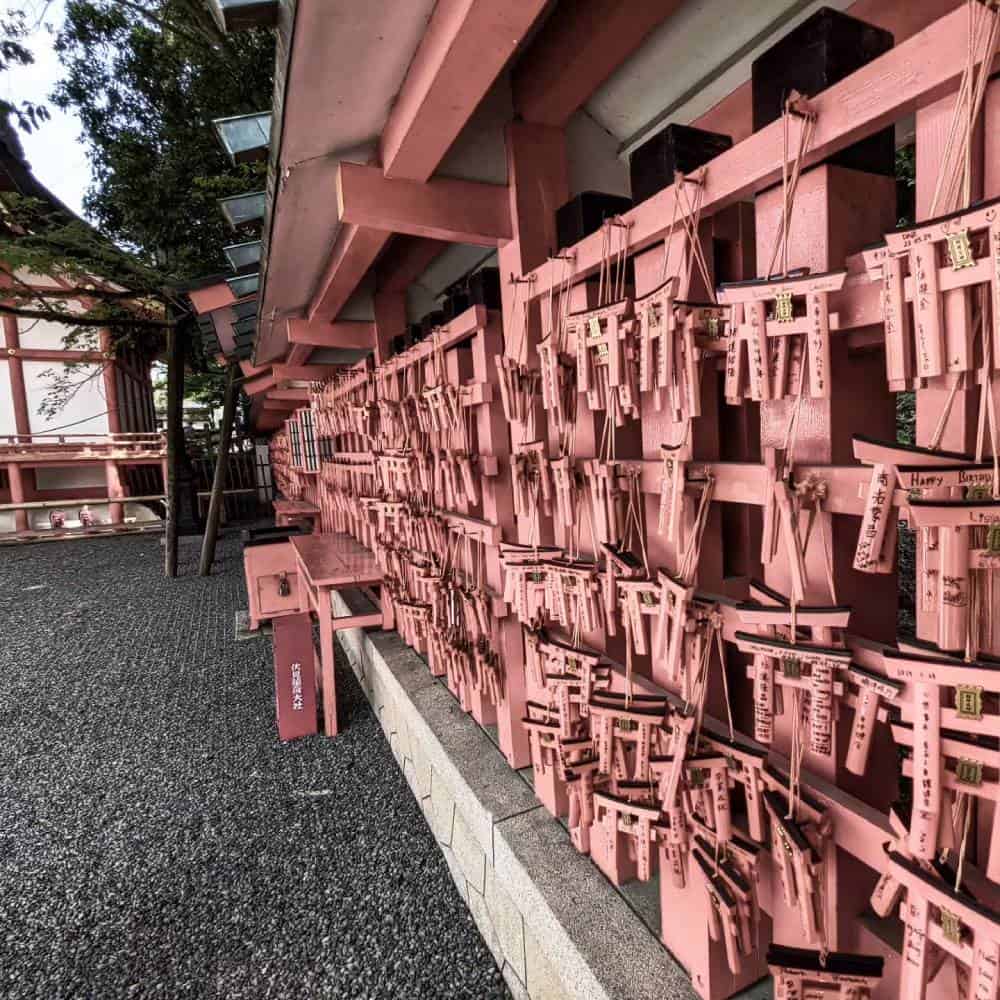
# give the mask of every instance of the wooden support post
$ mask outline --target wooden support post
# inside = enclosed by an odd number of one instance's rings
[[[105,471],[107,494],[109,498],[118,498],[124,495],[122,487],[120,472],[117,462],[112,459],[105,461]],[[121,525],[124,521],[124,504],[112,501],[109,505],[110,524]]]
[[[168,349],[167,453],[164,488],[166,496],[165,553],[165,576],[176,577],[178,556],[179,466],[183,437],[181,426],[184,390],[184,363],[187,334],[178,321],[168,329]]]
[[[239,392],[237,381],[237,365],[231,362],[228,367],[223,413],[219,439],[218,451],[209,509],[201,553],[199,572],[201,576],[210,575],[213,563],[220,519],[223,505],[236,402]]]
[[[11,495],[11,503],[16,504],[23,504],[25,500],[23,484],[22,469],[20,464],[12,462],[7,465],[8,478]],[[15,510],[14,515],[16,531],[25,531],[29,528],[28,519],[28,514],[26,510]]]

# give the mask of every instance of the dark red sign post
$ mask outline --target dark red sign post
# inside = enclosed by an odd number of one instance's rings
[[[279,736],[282,742],[318,733],[316,692],[315,654],[312,635],[312,622],[310,613],[300,613],[274,619],[274,657],[276,714]]]

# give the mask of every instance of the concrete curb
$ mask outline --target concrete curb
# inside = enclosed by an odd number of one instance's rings
[[[684,972],[620,894],[586,858],[575,851],[563,826],[539,804],[527,782],[511,768],[487,734],[462,709],[443,683],[431,676],[423,660],[393,632],[352,629],[336,633],[362,688],[372,704],[395,757],[422,808],[462,896],[515,997],[546,1000],[687,1000],[696,996]],[[334,593],[334,614],[358,613],[365,598],[356,592]]]

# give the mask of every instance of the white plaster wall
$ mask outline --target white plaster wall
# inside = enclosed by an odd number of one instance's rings
[[[106,487],[106,479],[104,465],[83,465],[63,467],[42,467],[35,470],[37,488],[42,491],[53,490],[63,490],[94,487]]]
[[[61,371],[60,366],[51,362],[26,361],[23,365],[26,385],[30,425],[33,434],[47,433],[53,428],[65,429],[65,434],[82,435],[107,435],[109,428],[103,378],[100,365],[84,365],[74,366],[72,376],[74,383],[83,383],[62,410],[50,418],[42,417],[37,410],[47,394],[52,380],[43,377],[42,373],[48,371]],[[94,375],[86,381],[88,375]]]
[[[0,362],[0,436],[13,434],[17,433],[12,392],[8,364]]]
[[[56,288],[60,287],[59,282],[49,276],[36,274],[24,269],[19,269],[14,272],[17,279],[34,287],[51,287]]]
[[[72,327],[55,321],[43,320],[19,319],[18,324],[20,346],[25,349],[64,350],[67,346],[63,340],[69,333],[74,332]],[[76,330],[76,339],[71,348],[78,350],[99,349],[99,333],[95,330]],[[74,312],[84,311],[80,303],[70,303],[69,307]]]

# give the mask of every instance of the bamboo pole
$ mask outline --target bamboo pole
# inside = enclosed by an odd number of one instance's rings
[[[225,489],[235,410],[239,389],[237,375],[238,367],[235,361],[228,365],[223,413],[219,436],[218,452],[213,481],[212,491],[201,554],[199,573],[203,576],[210,575],[214,559],[219,524],[222,508],[225,501]]]

